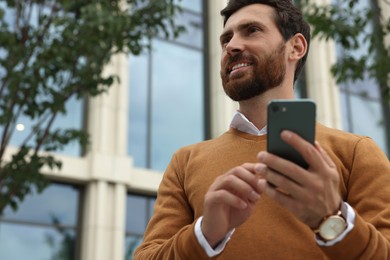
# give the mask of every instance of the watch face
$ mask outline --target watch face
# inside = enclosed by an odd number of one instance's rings
[[[326,240],[332,240],[336,238],[345,230],[346,224],[345,220],[342,218],[338,216],[331,216],[323,222],[321,226],[320,225],[319,233],[322,238]]]

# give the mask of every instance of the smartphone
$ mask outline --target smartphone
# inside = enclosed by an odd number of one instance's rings
[[[269,103],[267,111],[267,151],[271,153],[291,161],[299,165],[304,168],[308,168],[308,165],[302,156],[291,146],[286,143],[281,139],[280,135],[283,130],[289,130],[299,135],[310,143],[314,145],[315,135],[316,113],[316,105],[312,100],[306,99],[286,100],[280,99],[278,100],[273,100]]]

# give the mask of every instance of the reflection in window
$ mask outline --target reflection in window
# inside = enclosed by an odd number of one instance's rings
[[[294,85],[294,94],[296,98],[307,98],[307,87],[305,79],[306,79],[305,73],[305,69],[304,68],[301,72]]]
[[[370,136],[378,145],[385,153],[389,154],[388,148],[386,145],[386,131],[385,126],[383,121],[384,119],[382,108],[380,102],[376,99],[370,99],[365,96],[359,95],[354,95],[350,93],[341,91],[340,95],[341,99],[344,129],[351,132],[366,136]]]
[[[77,233],[79,214],[80,189],[73,186],[58,184],[52,184],[40,194],[33,194],[27,196],[16,212],[13,212],[10,208],[6,208],[0,220],[0,260],[17,259],[61,259],[66,260],[77,259],[76,246],[78,239]]]
[[[84,115],[83,110],[84,102],[81,100],[77,100],[74,98],[67,101],[66,108],[67,114],[58,114],[58,115],[51,128],[51,130],[58,129],[75,129],[79,130],[83,128],[83,117]],[[30,119],[25,116],[20,116],[17,121],[15,131],[10,141],[10,145],[18,147],[23,143],[26,138],[31,134],[32,128],[37,122]],[[72,142],[67,145],[61,150],[56,151],[56,153],[61,154],[75,156],[80,156],[82,152],[80,144],[77,142]],[[32,138],[28,144],[34,145],[35,140]],[[2,131],[2,127],[0,127],[0,131]]]
[[[183,48],[176,48],[171,44],[156,40],[155,43],[155,52],[154,59],[152,81],[156,87],[151,94],[152,99],[151,132],[151,156],[152,160],[151,167],[155,169],[164,170],[168,162],[166,155],[168,152],[170,157],[174,151],[183,145],[197,142],[203,139],[204,126],[203,121],[203,87],[202,66],[195,66],[192,64],[202,64],[202,57],[194,50]]]
[[[182,8],[190,10],[196,12],[201,12],[202,10],[202,1],[196,0],[175,0],[176,4],[179,4]]]
[[[203,34],[204,34],[203,29],[203,17],[198,13],[193,12],[188,10],[184,10],[183,12],[177,14],[175,20],[176,23],[185,27],[186,32],[179,35],[178,39],[175,39],[175,43],[183,44],[194,48],[203,49],[203,39],[204,41]],[[200,1],[194,1],[195,3]]]
[[[347,131],[371,137],[389,157],[390,152],[387,138],[390,138],[390,129],[386,129],[386,118],[389,108],[383,106],[383,101],[381,100],[380,89],[378,83],[367,75],[363,75],[363,79],[353,82],[346,82],[339,84],[340,90],[343,128]],[[341,58],[347,55],[350,55],[354,57],[360,57],[361,53],[366,53],[368,48],[368,42],[363,39],[358,39],[361,44],[360,48],[352,51],[343,49],[339,44],[337,47],[337,56]],[[358,1],[357,4],[359,8],[371,8],[369,1]],[[345,2],[338,0],[334,0],[334,3],[341,5],[345,4]],[[366,29],[372,31],[372,22]]]
[[[126,214],[125,253],[125,260],[131,260],[133,257],[135,249],[141,244],[143,238],[143,234],[147,224],[152,216],[155,201],[155,197],[146,197],[135,195],[128,195],[126,205]]]
[[[67,114],[58,114],[50,130],[61,129],[74,129],[79,130],[83,128],[84,112],[84,101],[73,98],[68,101],[66,105]],[[24,143],[26,138],[31,135],[32,129],[34,125],[39,124],[36,117],[34,121],[22,114],[18,119],[15,125],[15,130],[10,141],[10,145],[17,147]],[[31,16],[30,20],[23,21],[31,27],[37,27],[39,17],[38,12],[42,12],[40,15],[51,12],[51,4],[45,3],[40,4],[32,3],[30,7],[31,9]],[[15,29],[15,20],[16,12],[14,8],[10,8],[6,3],[0,1],[0,7],[4,12],[4,21],[11,30]],[[81,148],[78,142],[73,142],[65,146],[63,150],[57,151],[57,153],[66,155],[79,156],[82,154]],[[8,55],[9,55],[5,48],[0,47],[0,59],[7,59]],[[4,78],[6,71],[4,67],[0,66],[0,82]],[[34,145],[35,139],[30,137],[29,145]],[[43,100],[47,99],[51,101],[49,97],[43,95],[39,97]],[[2,134],[4,128],[0,125],[0,134]],[[34,55],[32,56],[29,62],[35,61]],[[45,123],[39,125],[46,125],[47,121],[46,119]],[[46,80],[50,83],[50,78]],[[55,86],[51,87],[55,89]]]
[[[129,111],[128,154],[133,157],[135,166],[164,171],[173,153],[182,146],[201,141],[205,138],[204,100],[205,78],[204,74],[203,21],[202,13],[198,13],[198,7],[201,6],[202,0],[196,1],[183,1],[183,13],[176,17],[176,21],[186,27],[187,33],[175,40],[168,40],[157,37],[151,40],[152,48],[150,52],[136,57],[130,56]]]

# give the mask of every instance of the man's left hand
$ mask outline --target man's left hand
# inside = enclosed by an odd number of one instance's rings
[[[261,188],[263,194],[264,193],[278,202],[294,214],[300,220],[312,228],[316,228],[324,217],[335,214],[339,210],[341,203],[341,197],[339,193],[339,174],[334,163],[317,141],[314,146],[295,133],[286,130],[281,133],[282,139],[289,144],[300,153],[309,165],[308,169],[305,169],[292,162],[272,154],[265,152],[261,152],[257,155],[260,162],[256,167],[256,171],[263,177]]]

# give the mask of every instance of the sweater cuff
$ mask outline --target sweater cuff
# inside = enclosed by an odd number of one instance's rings
[[[236,229],[232,229],[218,245],[214,248],[210,246],[201,229],[201,224],[203,217],[202,215],[196,222],[194,230],[195,231],[195,235],[199,243],[209,257],[213,257],[221,253],[224,249],[227,243],[230,239],[235,230]]]

